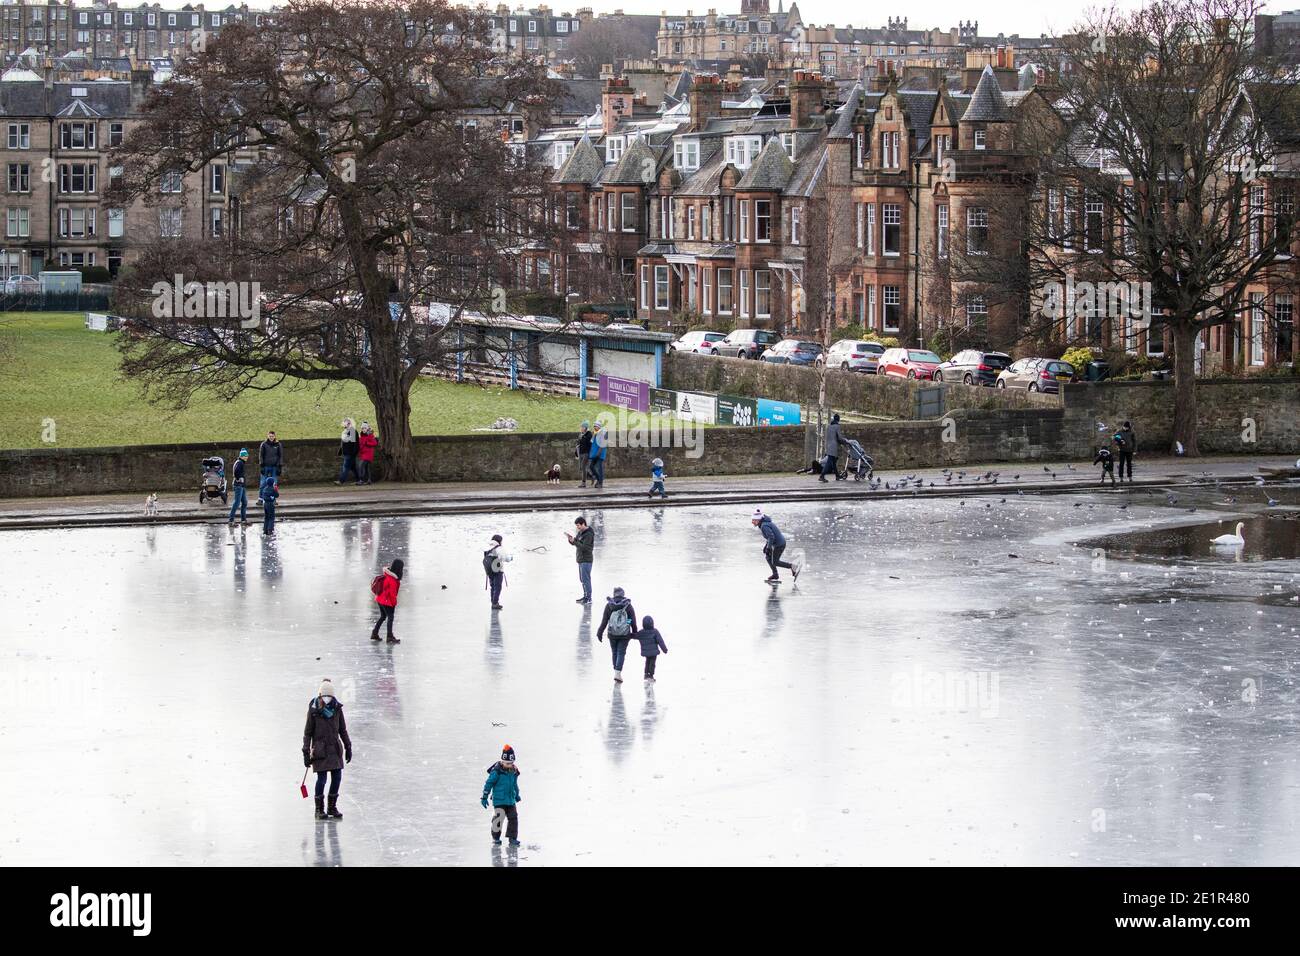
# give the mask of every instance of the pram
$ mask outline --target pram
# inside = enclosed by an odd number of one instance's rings
[[[220,498],[223,503],[227,503],[228,497],[227,486],[224,471],[224,460],[216,455],[202,459],[201,466],[203,470],[199,498],[201,504],[210,499]]]
[[[855,481],[862,481],[869,477],[873,470],[873,460],[866,453],[859,441],[849,438],[841,438],[842,453],[840,459],[844,466],[844,470],[839,477],[847,477],[851,474]]]

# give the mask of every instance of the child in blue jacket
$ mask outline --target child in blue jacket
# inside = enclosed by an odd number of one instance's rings
[[[666,498],[664,464],[662,459],[656,457],[651,461],[652,473],[652,484],[649,491],[649,497],[653,498],[657,491],[661,498]]]
[[[274,535],[275,518],[277,501],[279,494],[278,483],[275,477],[271,475],[266,475],[261,480],[259,490],[259,496],[264,508],[264,522],[263,529],[264,535]]]
[[[518,780],[520,773],[515,764],[515,752],[509,744],[503,747],[500,761],[489,767],[480,804],[487,809],[490,793],[494,809],[491,825],[491,833],[494,844],[501,844],[502,823],[506,823],[506,835],[512,847],[518,847],[518,819],[516,806],[521,800]]]

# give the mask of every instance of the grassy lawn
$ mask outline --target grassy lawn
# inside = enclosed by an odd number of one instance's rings
[[[111,334],[85,330],[83,313],[0,313],[0,422],[0,448],[42,447],[43,420],[54,419],[58,448],[213,441],[256,442],[271,428],[287,439],[337,437],[343,416],[374,422],[373,408],[360,384],[281,386],[266,392],[249,392],[233,401],[197,400],[183,411],[148,405],[134,385],[118,376],[118,357]],[[516,419],[522,432],[576,431],[580,422],[609,408],[596,402],[422,379],[412,391],[412,431],[418,435],[470,433],[504,416]]]

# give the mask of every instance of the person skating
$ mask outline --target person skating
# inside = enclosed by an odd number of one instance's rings
[[[839,448],[842,437],[840,427],[840,414],[834,413],[827,431],[825,441],[825,458],[819,478],[819,482],[827,482],[826,474],[834,473],[839,481],[838,464]]]
[[[1124,481],[1126,470],[1129,482],[1132,482],[1132,468],[1133,456],[1136,449],[1136,437],[1130,421],[1125,421],[1113,439],[1118,455],[1118,476],[1120,481]]]
[[[604,472],[607,455],[607,437],[600,424],[595,423],[589,455],[590,469],[595,488],[599,489],[603,488]]]
[[[317,695],[309,704],[303,738],[302,750],[305,767],[312,769],[317,773],[315,788],[315,819],[342,818],[343,814],[336,808],[344,764],[352,760],[352,745],[348,732],[341,702],[337,699],[330,678],[324,678]],[[327,811],[324,804],[325,784],[328,775],[330,785]]]
[[[668,654],[668,649],[662,636],[654,624],[653,618],[647,615],[643,618],[641,628],[637,634],[644,662],[644,680],[655,683],[656,657],[661,653]]]
[[[1100,464],[1102,469],[1100,484],[1104,486],[1106,482],[1106,478],[1109,477],[1113,488],[1116,484],[1114,469],[1114,457],[1109,448],[1103,446],[1098,449],[1093,462],[1094,465]]]
[[[359,475],[357,485],[373,483],[371,471],[378,443],[371,426],[363,421],[358,439]]]
[[[278,482],[276,478],[270,475],[265,475],[261,480],[259,491],[259,500],[262,504],[264,512],[263,534],[270,536],[274,535],[277,505],[279,494]]]
[[[501,844],[502,826],[505,823],[505,834],[511,846],[519,846],[518,834],[519,830],[517,804],[522,801],[518,781],[520,772],[516,765],[516,756],[512,747],[507,744],[503,748],[500,760],[489,767],[481,798],[481,804],[486,810],[490,795],[494,809],[490,830],[494,844]]]
[[[233,498],[228,517],[228,524],[234,525],[236,511],[239,510],[241,523],[247,524],[247,505],[246,464],[250,454],[246,448],[241,448],[232,470],[232,484]]]
[[[581,480],[580,487],[586,488],[587,480],[591,470],[591,448],[593,437],[589,422],[583,421],[581,425],[581,432],[576,445],[575,456],[578,460],[581,473]]]
[[[756,508],[752,516],[752,524],[761,531],[765,541],[763,552],[772,574],[766,579],[767,583],[779,583],[779,568],[785,568],[791,571],[793,579],[797,581],[801,568],[780,559],[787,545],[785,537],[769,516],[764,515],[761,509]]]
[[[387,621],[387,644],[400,644],[401,640],[394,636],[393,623],[398,596],[405,565],[401,559],[396,559],[372,581],[371,589],[379,609],[379,618],[376,622],[370,636],[371,641],[380,641],[380,627]]]
[[[501,590],[505,583],[504,564],[513,559],[502,547],[503,538],[499,533],[491,537],[491,546],[483,552],[483,565],[487,579],[487,587],[490,592],[491,608],[495,610],[501,609],[500,598]]]
[[[621,673],[625,660],[628,642],[638,633],[635,611],[630,601],[621,587],[616,587],[613,592],[613,596],[608,598],[601,622],[597,631],[597,641],[603,641],[606,630],[608,630],[615,682],[622,683]]]
[[[574,546],[580,581],[584,595],[575,601],[581,604],[590,604],[592,599],[591,573],[594,555],[594,530],[589,527],[585,518],[581,516],[575,519],[576,534],[565,533],[569,543]]]
[[[358,484],[361,477],[357,462],[359,450],[359,438],[358,433],[350,417],[342,420],[342,431],[338,453],[342,461],[338,478],[334,484],[343,485],[350,473]]]

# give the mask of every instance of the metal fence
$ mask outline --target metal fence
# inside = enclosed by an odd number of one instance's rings
[[[80,292],[46,292],[40,291],[7,293],[0,291],[0,312],[48,311],[52,312],[105,311],[109,309],[111,295],[109,286],[84,286]]]

